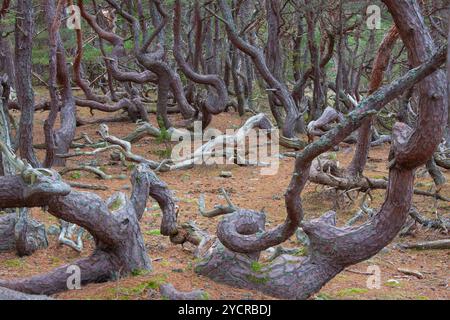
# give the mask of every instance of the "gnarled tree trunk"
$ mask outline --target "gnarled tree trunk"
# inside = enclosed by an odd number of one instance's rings
[[[8,177],[0,177],[0,200],[3,206],[8,207],[25,206],[29,207],[42,206],[48,206],[48,212],[58,218],[76,224],[85,229],[94,237],[96,248],[91,256],[76,261],[70,264],[55,269],[47,274],[38,275],[23,279],[0,280],[0,286],[30,294],[44,294],[48,295],[67,290],[68,270],[74,266],[80,268],[81,284],[105,281],[129,274],[134,271],[151,270],[151,263],[147,253],[140,229],[139,222],[144,213],[148,196],[152,195],[159,203],[165,197],[166,185],[145,165],[139,165],[132,175],[132,191],[130,199],[121,193],[117,193],[105,201],[95,194],[71,191],[69,186],[60,179],[59,175],[54,172],[49,175],[45,175],[36,170],[32,172],[35,176],[35,181],[29,181],[26,170],[20,175]],[[163,212],[163,222],[161,228],[161,233],[168,236],[176,233],[175,217],[167,215],[174,213],[174,202],[164,201],[171,210]]]

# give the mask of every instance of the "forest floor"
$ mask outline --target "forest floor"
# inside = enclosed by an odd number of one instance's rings
[[[351,267],[337,276],[324,287],[311,299],[450,299],[450,267],[449,262],[450,250],[402,250],[396,247],[396,243],[441,239],[447,237],[438,231],[417,227],[412,236],[398,238],[374,257]],[[176,194],[180,210],[178,215],[181,222],[192,220],[213,235],[219,218],[208,219],[198,214],[198,200],[201,194],[205,195],[207,209],[225,201],[218,190],[222,187],[226,189],[234,204],[240,207],[258,210],[263,208],[267,214],[267,228],[272,228],[285,220],[284,194],[293,171],[293,158],[282,158],[277,176],[262,176],[258,167],[243,167],[235,165],[217,166],[199,166],[188,170],[163,173],[158,174]],[[147,299],[150,292],[153,299],[161,299],[157,289],[160,283],[170,282],[178,289],[184,291],[203,288],[211,299],[272,299],[260,293],[218,284],[193,272],[195,261],[191,248],[172,245],[168,238],[159,234],[161,213],[155,202],[151,199],[141,225],[149,255],[152,259],[153,272],[125,277],[113,282],[88,285],[79,290],[65,292],[54,296],[60,299]],[[19,258],[13,253],[0,253],[0,278],[22,277],[42,273],[90,254],[94,245],[92,241],[84,237],[85,250],[80,254],[65,246],[58,246],[56,236],[49,236],[50,244],[48,248],[37,252],[29,257]],[[303,193],[303,200],[306,219],[316,218],[328,210],[337,210],[338,226],[346,223],[358,209],[362,195],[353,203],[346,197],[337,195],[334,190],[309,183]],[[104,181],[84,172],[76,172],[63,177],[70,181],[92,184],[100,184],[108,186],[108,191],[94,191],[105,199],[117,191],[130,193],[130,179]],[[387,177],[388,171],[386,167],[389,145],[371,149],[366,175],[375,178]],[[133,165],[123,166],[117,162],[111,162],[108,153],[94,157],[80,157],[69,160],[66,166],[73,166],[79,163],[93,160],[109,174],[123,174],[130,175]],[[154,138],[147,137],[133,145],[133,152],[155,160],[167,153],[167,144],[157,143]],[[450,203],[436,202],[431,198],[414,195],[414,204],[425,216],[432,217],[435,209],[441,214],[449,214]],[[215,116],[211,127],[224,131],[228,128],[238,128],[245,121],[233,112]],[[135,129],[136,125],[132,123],[109,123],[110,133],[119,137],[124,137]],[[381,271],[381,287],[377,289],[368,289],[368,266],[377,265]],[[34,131],[35,143],[43,143],[43,124],[48,112],[37,112]],[[354,146],[343,144],[336,154],[341,166],[346,166],[351,159]],[[57,219],[35,207],[32,211],[33,217],[49,226],[58,224]],[[94,140],[98,140],[98,125],[88,125],[77,129],[77,137],[84,131]],[[434,187],[429,175],[424,174],[416,180],[416,187],[426,190]],[[373,201],[369,204],[373,208],[379,208],[385,195],[382,191],[372,191]],[[425,277],[421,279],[400,273],[397,268],[405,268],[421,272]],[[232,172],[231,179],[218,177],[223,170]],[[297,244],[294,237],[283,245],[294,248]],[[93,117],[85,108],[78,113],[85,118]],[[440,192],[450,198],[450,183]],[[100,117],[108,114],[95,112],[95,117]],[[42,159],[44,152],[39,150],[38,154]],[[450,171],[445,174],[450,182]],[[156,126],[154,114],[152,120]]]

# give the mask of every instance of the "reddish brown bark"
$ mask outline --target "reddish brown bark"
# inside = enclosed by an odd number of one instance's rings
[[[369,84],[369,95],[376,91],[382,84],[384,76],[384,73],[389,63],[392,51],[399,36],[396,25],[393,25],[385,36],[377,52],[374,62],[371,76]],[[362,175],[366,164],[371,144],[372,134],[371,128],[373,119],[371,118],[365,120],[358,131],[358,139],[354,156],[348,168],[348,174],[352,177],[358,178]]]

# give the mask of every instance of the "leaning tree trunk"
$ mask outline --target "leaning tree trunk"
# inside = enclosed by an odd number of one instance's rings
[[[17,208],[6,213],[0,214],[0,252],[7,251],[16,251],[19,256],[30,255],[39,249],[47,247],[48,243],[46,233],[45,226],[35,220],[29,218],[29,213],[27,208]],[[0,142],[7,148],[12,149],[10,135],[10,128],[7,116],[7,111],[4,107],[8,101],[7,96],[3,94],[3,91],[9,93],[8,84],[0,78]],[[15,175],[16,171],[13,161],[6,153],[0,152],[0,175],[5,176]],[[0,211],[4,205],[0,204]]]
[[[12,88],[16,88],[16,77],[14,64],[14,60],[9,39],[3,36],[1,25],[0,28],[0,71],[5,72],[8,76]]]

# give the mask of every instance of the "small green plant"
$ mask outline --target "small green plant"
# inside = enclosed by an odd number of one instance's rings
[[[332,296],[326,293],[320,293],[316,295],[314,299],[317,300],[333,300]]]
[[[352,296],[356,296],[364,294],[368,292],[368,289],[362,288],[348,288],[340,290],[337,294],[337,296],[341,297]]]
[[[257,284],[265,284],[269,281],[268,277],[258,277],[251,275],[250,275],[247,277],[250,282]]]
[[[332,152],[328,154],[327,158],[330,160],[337,160],[337,154],[336,152]]]
[[[109,205],[109,209],[112,211],[115,211],[121,208],[122,204],[122,200],[118,197]]]
[[[401,287],[401,283],[397,281],[387,281],[386,283],[385,281],[385,286],[391,287],[392,288]]]
[[[154,229],[146,232],[147,235],[156,236],[160,236],[161,234],[160,230],[158,229]]]
[[[170,158],[172,153],[172,149],[170,148],[165,148],[167,149],[163,149],[154,151],[154,154],[160,158],[161,159],[166,159]]]
[[[149,274],[149,271],[144,269],[136,269],[131,272],[132,276],[141,276]]]
[[[161,159],[166,159],[170,158],[172,153],[172,149],[170,145],[171,138],[171,134],[170,133],[165,126],[164,123],[163,119],[159,116],[158,115],[157,121],[160,128],[160,133],[156,138],[156,142],[159,144],[164,144],[166,148],[158,150],[154,152]]]
[[[23,266],[23,261],[20,259],[10,259],[5,261],[4,260],[3,264],[5,267],[12,268],[19,268]]]
[[[256,272],[260,272],[263,266],[262,264],[257,261],[252,261],[251,266],[252,271]]]
[[[160,264],[161,264],[161,266],[165,267],[169,267],[170,266],[170,262],[166,260],[162,260]]]
[[[207,292],[203,292],[201,296],[201,300],[209,300],[210,298],[209,294]]]
[[[160,128],[160,133],[158,137],[156,139],[157,143],[161,144],[162,143],[170,142],[171,137],[170,134],[170,133],[165,126],[164,123],[163,119],[160,117],[162,116],[158,116],[157,121]]]
[[[308,254],[308,248],[306,247],[300,247],[302,248],[298,248],[294,254],[294,256],[307,256]]]
[[[77,171],[75,171],[71,173],[70,178],[74,180],[77,180],[81,178],[82,177],[81,172]]]

